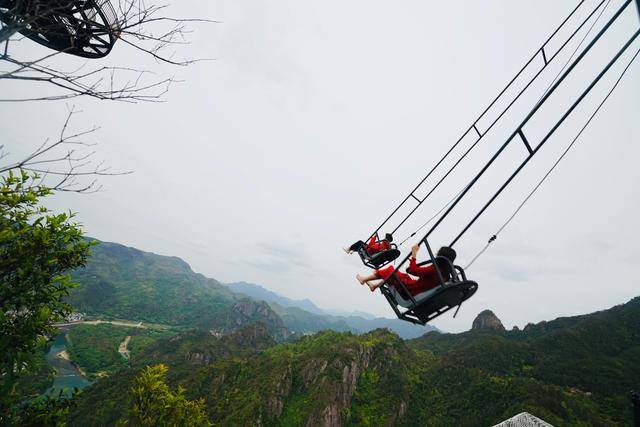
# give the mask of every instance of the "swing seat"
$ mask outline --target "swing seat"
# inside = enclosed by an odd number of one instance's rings
[[[463,269],[455,265],[445,258],[437,256],[436,260],[437,266],[447,266],[442,272],[445,277],[446,282],[435,288],[411,297],[403,291],[399,291],[397,286],[383,285],[381,291],[399,318],[409,322],[423,325],[452,309],[461,305],[465,301],[472,297],[478,289],[478,283],[467,279]],[[406,309],[402,311],[399,307]]]
[[[377,253],[369,257],[367,263],[371,264],[372,268],[378,269],[383,266],[384,266],[398,258],[402,254],[397,248],[393,247],[391,249],[385,250]]]
[[[391,244],[390,249],[384,250],[376,253],[372,255],[369,254],[365,246],[358,250],[358,253],[363,263],[367,266],[373,269],[378,269],[388,264],[398,258],[402,254],[397,248],[396,244]]]
[[[390,303],[406,308],[407,310],[397,313],[400,319],[423,325],[452,309],[460,305],[474,295],[478,288],[478,283],[469,280],[460,282],[449,282],[439,287],[414,296],[415,304],[410,300],[405,298],[398,292],[394,289],[389,289],[389,294],[384,293]]]

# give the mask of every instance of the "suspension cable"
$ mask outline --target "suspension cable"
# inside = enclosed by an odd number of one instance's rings
[[[473,265],[478,258],[484,254],[491,244],[496,240],[498,236],[511,222],[517,215],[525,205],[537,191],[576,143],[617,87],[625,75],[640,53],[640,47],[633,56],[607,94],[597,107],[572,141],[552,166],[524,199],[510,216],[490,238],[483,248],[476,254],[465,268],[466,269]]]
[[[602,9],[581,40],[563,66],[551,82],[541,97],[541,99],[545,96],[559,77],[569,64],[585,41],[608,7],[612,0],[607,0],[607,2]]]
[[[523,121],[472,180],[467,190],[463,192],[431,228],[425,237],[426,239],[438,227],[451,212],[470,188],[474,185],[514,139],[518,134],[527,143],[521,130],[582,60],[632,2],[632,0],[626,0],[621,7],[573,62],[539,103],[535,105]],[[530,153],[480,210],[454,239],[449,246],[453,246],[469,229],[536,154],[542,148],[565,121],[611,68],[635,41],[640,34],[639,28],[607,64],[554,125],[538,144],[535,149],[528,148]]]
[[[408,240],[413,237],[421,230],[442,213],[466,188],[466,186],[461,190],[452,198],[444,205],[441,208],[441,209],[432,216],[424,223],[413,232],[407,237],[398,244],[398,248]]]
[[[601,0],[589,14],[563,43],[555,54],[551,57],[547,58],[545,50],[548,44],[553,38],[575,14],[585,2],[585,0],[581,0],[578,4],[519,71],[484,110],[473,123],[451,147],[414,188],[376,229],[369,238],[375,236],[382,228],[399,210],[411,197],[415,198],[414,193],[432,174],[444,161],[467,135],[475,131],[479,137],[445,175],[422,200],[417,199],[418,203],[392,232],[392,234],[396,232],[401,225],[414,213],[452,171],[483,138],[486,134],[512,106],[528,88],[573,38],[601,7],[605,2],[605,0]],[[527,84],[504,109],[500,115],[481,133],[476,126],[485,115],[497,102],[502,96],[521,75],[530,64],[541,55],[544,61],[544,65],[530,80]]]
[[[608,0],[604,6],[600,11],[596,18],[578,44],[572,53],[561,68],[545,90],[538,101],[539,102],[548,92],[569,64],[594,28],[601,18],[611,2],[611,0]],[[466,188],[463,188],[436,213],[407,237],[398,244],[398,247],[402,246],[406,241],[415,235],[432,221],[450,205]],[[583,24],[587,22],[591,17],[602,5],[605,1],[601,1],[585,21]],[[454,166],[455,167],[462,160],[466,157],[470,150],[468,149]],[[443,178],[434,188],[431,192],[426,195],[424,199],[430,196],[440,183],[448,174],[443,177]],[[403,221],[392,231],[394,232],[405,222]],[[418,204],[410,213],[410,216],[419,206]],[[572,13],[573,14],[582,3],[580,3]],[[581,25],[574,34],[575,34],[583,27]],[[566,22],[571,16],[571,15],[564,21]],[[498,96],[502,95],[503,91]],[[449,154],[448,152],[445,157]],[[404,220],[408,219],[408,217]]]

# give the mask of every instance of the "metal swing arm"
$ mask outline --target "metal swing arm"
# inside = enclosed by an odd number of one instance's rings
[[[576,35],[591,19],[594,15],[603,5],[605,1],[601,0],[590,13],[571,34],[554,54],[549,58],[545,49],[550,42],[584,4],[584,0],[582,0],[555,30],[500,92],[461,136],[403,200],[376,229],[369,238],[377,234],[411,198],[418,203],[401,221],[391,232],[393,234],[401,227],[434,192],[468,154],[480,143],[483,138],[508,111],[547,67],[564,49]],[[501,111],[486,129],[482,133],[478,128],[478,124],[507,91],[533,62],[537,58],[541,58],[543,62],[542,66],[537,72],[508,104]],[[441,165],[458,146],[470,133],[477,134],[477,139],[461,156],[437,183],[427,193],[422,199],[416,197],[415,193],[422,185]]]
[[[633,1],[640,4],[640,0],[626,0],[623,4],[581,53],[558,79],[555,83],[540,100],[511,135],[453,202],[421,239],[421,243],[425,243],[430,251],[427,240],[489,168],[535,114],[555,92],[576,67],[586,56],[593,47]],[[624,53],[640,34],[638,29],[625,44],[565,113],[536,147],[525,159],[506,182],[499,189],[481,210],[452,242],[449,246],[453,246],[507,186],[549,139],[566,119],[584,99],[593,88]],[[407,255],[398,266],[399,270],[408,260],[411,255]]]
[[[556,123],[536,147],[515,170],[512,174],[481,209],[455,238],[449,246],[453,246],[466,232],[485,211],[502,192],[520,172],[533,157],[545,144],[576,108],[610,69],[626,51],[637,38],[640,34],[639,28],[629,39],[578,98]],[[472,182],[472,186],[477,180],[491,164],[508,144],[512,141],[516,134],[521,134],[523,128],[530,119],[551,94],[578,63],[582,59],[626,9],[633,0],[627,0],[623,5],[582,53],[548,94],[541,100],[518,128],[485,167]],[[640,0],[635,0],[639,7],[640,9]],[[447,213],[437,222],[440,223]]]
[[[535,148],[531,147],[523,132],[523,128],[554,93],[602,37],[617,20],[632,2],[636,4],[640,16],[640,0],[627,0],[615,13],[587,46],[538,102],[515,130],[489,161],[484,166],[425,235],[420,242],[425,244],[429,252],[430,260],[436,268],[441,284],[444,284],[443,277],[427,240],[432,233],[453,210],[467,193],[477,182],[511,142],[519,135],[528,150],[528,155],[507,180],[458,235],[449,246],[453,246],[484,212],[550,138],[626,51],[640,35],[640,28],[635,32],[555,124]],[[403,284],[397,279],[396,272],[406,263],[411,255],[407,255],[383,285],[383,292],[398,316],[402,319],[417,323],[424,324],[454,307],[450,307],[443,311],[439,310],[434,316],[430,316],[426,319],[414,319],[415,315],[411,312],[416,305],[416,301]],[[394,303],[394,299],[387,285],[394,278],[400,283],[411,299],[413,307],[402,313]],[[466,281],[464,271],[455,265],[453,269],[458,271]],[[459,303],[456,312],[461,308]]]

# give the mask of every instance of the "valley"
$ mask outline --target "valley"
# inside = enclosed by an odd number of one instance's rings
[[[331,315],[308,301],[291,300],[252,284],[225,285],[192,272],[186,264],[174,257],[163,257],[110,243],[99,244],[87,268],[73,274],[79,285],[68,299],[87,315],[86,320],[60,325],[65,334],[57,336],[45,356],[57,373],[43,372],[43,388],[66,386],[84,388],[71,415],[71,425],[114,425],[130,405],[128,392],[134,379],[145,366],[167,365],[169,386],[184,387],[189,399],[204,399],[206,410],[214,425],[415,425],[446,426],[455,423],[462,426],[491,425],[526,410],[554,425],[626,425],[631,416],[627,391],[640,384],[640,298],[602,312],[528,325],[524,330],[506,330],[491,311],[480,312],[470,331],[452,335],[426,327],[418,333],[395,327],[394,319],[379,319],[369,315]],[[70,361],[56,357],[65,347]],[[113,301],[94,298],[100,293],[109,294]]]

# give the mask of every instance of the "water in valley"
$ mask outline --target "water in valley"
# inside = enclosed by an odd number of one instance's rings
[[[85,378],[73,363],[60,355],[66,355],[66,340],[64,330],[57,335],[49,351],[46,355],[47,362],[56,370],[56,375],[53,386],[45,394],[53,393],[57,395],[62,388],[67,388],[66,395],[70,395],[74,387],[81,389],[92,383]]]

